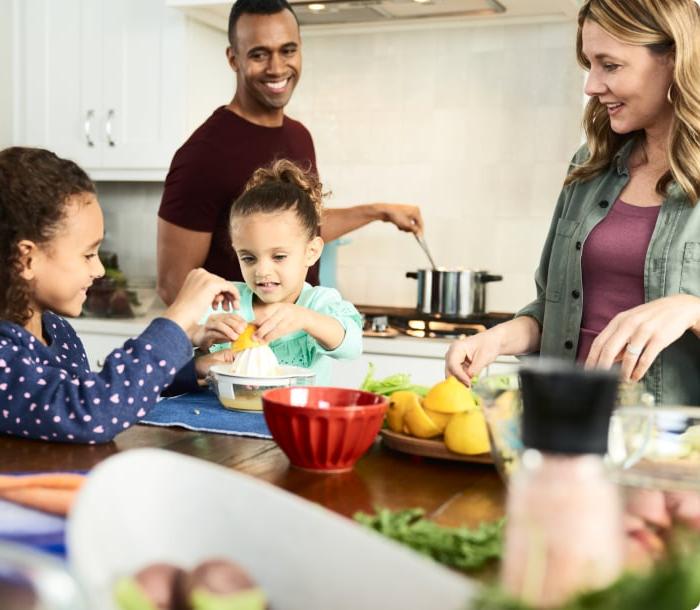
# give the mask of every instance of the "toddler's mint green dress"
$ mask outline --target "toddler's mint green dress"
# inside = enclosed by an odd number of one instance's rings
[[[340,345],[333,350],[326,350],[310,335],[303,331],[294,332],[269,343],[280,364],[295,366],[311,369],[316,372],[316,385],[328,385],[331,380],[331,358],[340,359],[351,359],[359,357],[362,352],[362,322],[361,315],[351,303],[344,300],[336,289],[318,286],[313,287],[306,282],[295,304],[337,319],[345,328],[345,335]],[[253,293],[244,282],[233,282],[241,296],[241,308],[235,312],[249,322],[254,320],[253,303]],[[203,323],[212,313],[226,313],[220,306],[215,309],[211,308],[200,322]],[[231,343],[222,343],[210,347],[211,352],[229,348]]]

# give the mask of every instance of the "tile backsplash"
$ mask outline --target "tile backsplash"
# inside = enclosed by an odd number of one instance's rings
[[[467,23],[452,28],[336,35],[304,33],[304,73],[287,112],[305,123],[315,139],[319,169],[325,186],[333,193],[327,205],[337,207],[376,201],[419,203],[426,225],[426,238],[439,265],[484,269],[504,275],[504,281],[489,286],[489,309],[514,311],[534,297],[533,273],[569,160],[581,140],[582,75],[574,56],[575,25],[565,23],[476,26]],[[375,223],[350,235],[350,243],[338,248],[338,285],[345,297],[357,303],[414,306],[416,297],[415,281],[405,278],[405,272],[425,266],[427,261],[413,238],[384,223]],[[98,190],[105,208],[107,235],[105,247],[118,250],[123,269],[130,275],[155,274],[156,216],[163,184],[101,183]]]

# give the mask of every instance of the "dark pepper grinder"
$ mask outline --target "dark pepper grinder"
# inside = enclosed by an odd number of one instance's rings
[[[520,466],[509,483],[506,534],[501,577],[503,586],[509,593],[538,608],[551,608],[561,605],[578,592],[602,588],[613,582],[622,572],[624,555],[621,499],[618,488],[606,476],[603,457],[607,450],[608,426],[616,398],[618,379],[614,371],[586,370],[569,362],[541,359],[522,367],[520,374],[523,407],[522,426],[524,450]]]

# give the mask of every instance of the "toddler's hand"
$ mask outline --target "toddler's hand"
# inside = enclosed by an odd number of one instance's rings
[[[258,327],[253,337],[258,340],[267,343],[271,342],[278,338],[296,331],[303,330],[308,332],[309,309],[290,303],[277,303],[269,306],[265,309],[264,313],[257,317],[254,323]]]
[[[181,289],[172,305],[167,309],[163,317],[170,319],[182,327],[191,339],[199,328],[198,321],[209,306],[217,307],[221,303],[225,309],[237,309],[240,305],[240,296],[234,285],[220,277],[199,268],[189,272]]]
[[[228,313],[211,314],[204,324],[199,326],[192,338],[193,344],[201,350],[206,351],[215,343],[234,342],[246,328],[247,323],[240,315]]]
[[[202,380],[206,377],[211,366],[218,363],[225,363],[233,361],[233,353],[229,350],[221,350],[221,351],[201,356],[195,359],[195,369],[198,380]]]

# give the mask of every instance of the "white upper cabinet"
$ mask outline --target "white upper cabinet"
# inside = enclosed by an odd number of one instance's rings
[[[18,4],[16,47],[18,52],[17,101],[15,140],[19,145],[40,146],[77,161],[94,179],[155,180],[163,179],[175,150],[183,143],[192,127],[186,121],[187,79],[186,61],[187,45],[187,18],[179,11],[166,6],[163,0],[24,0]]]

